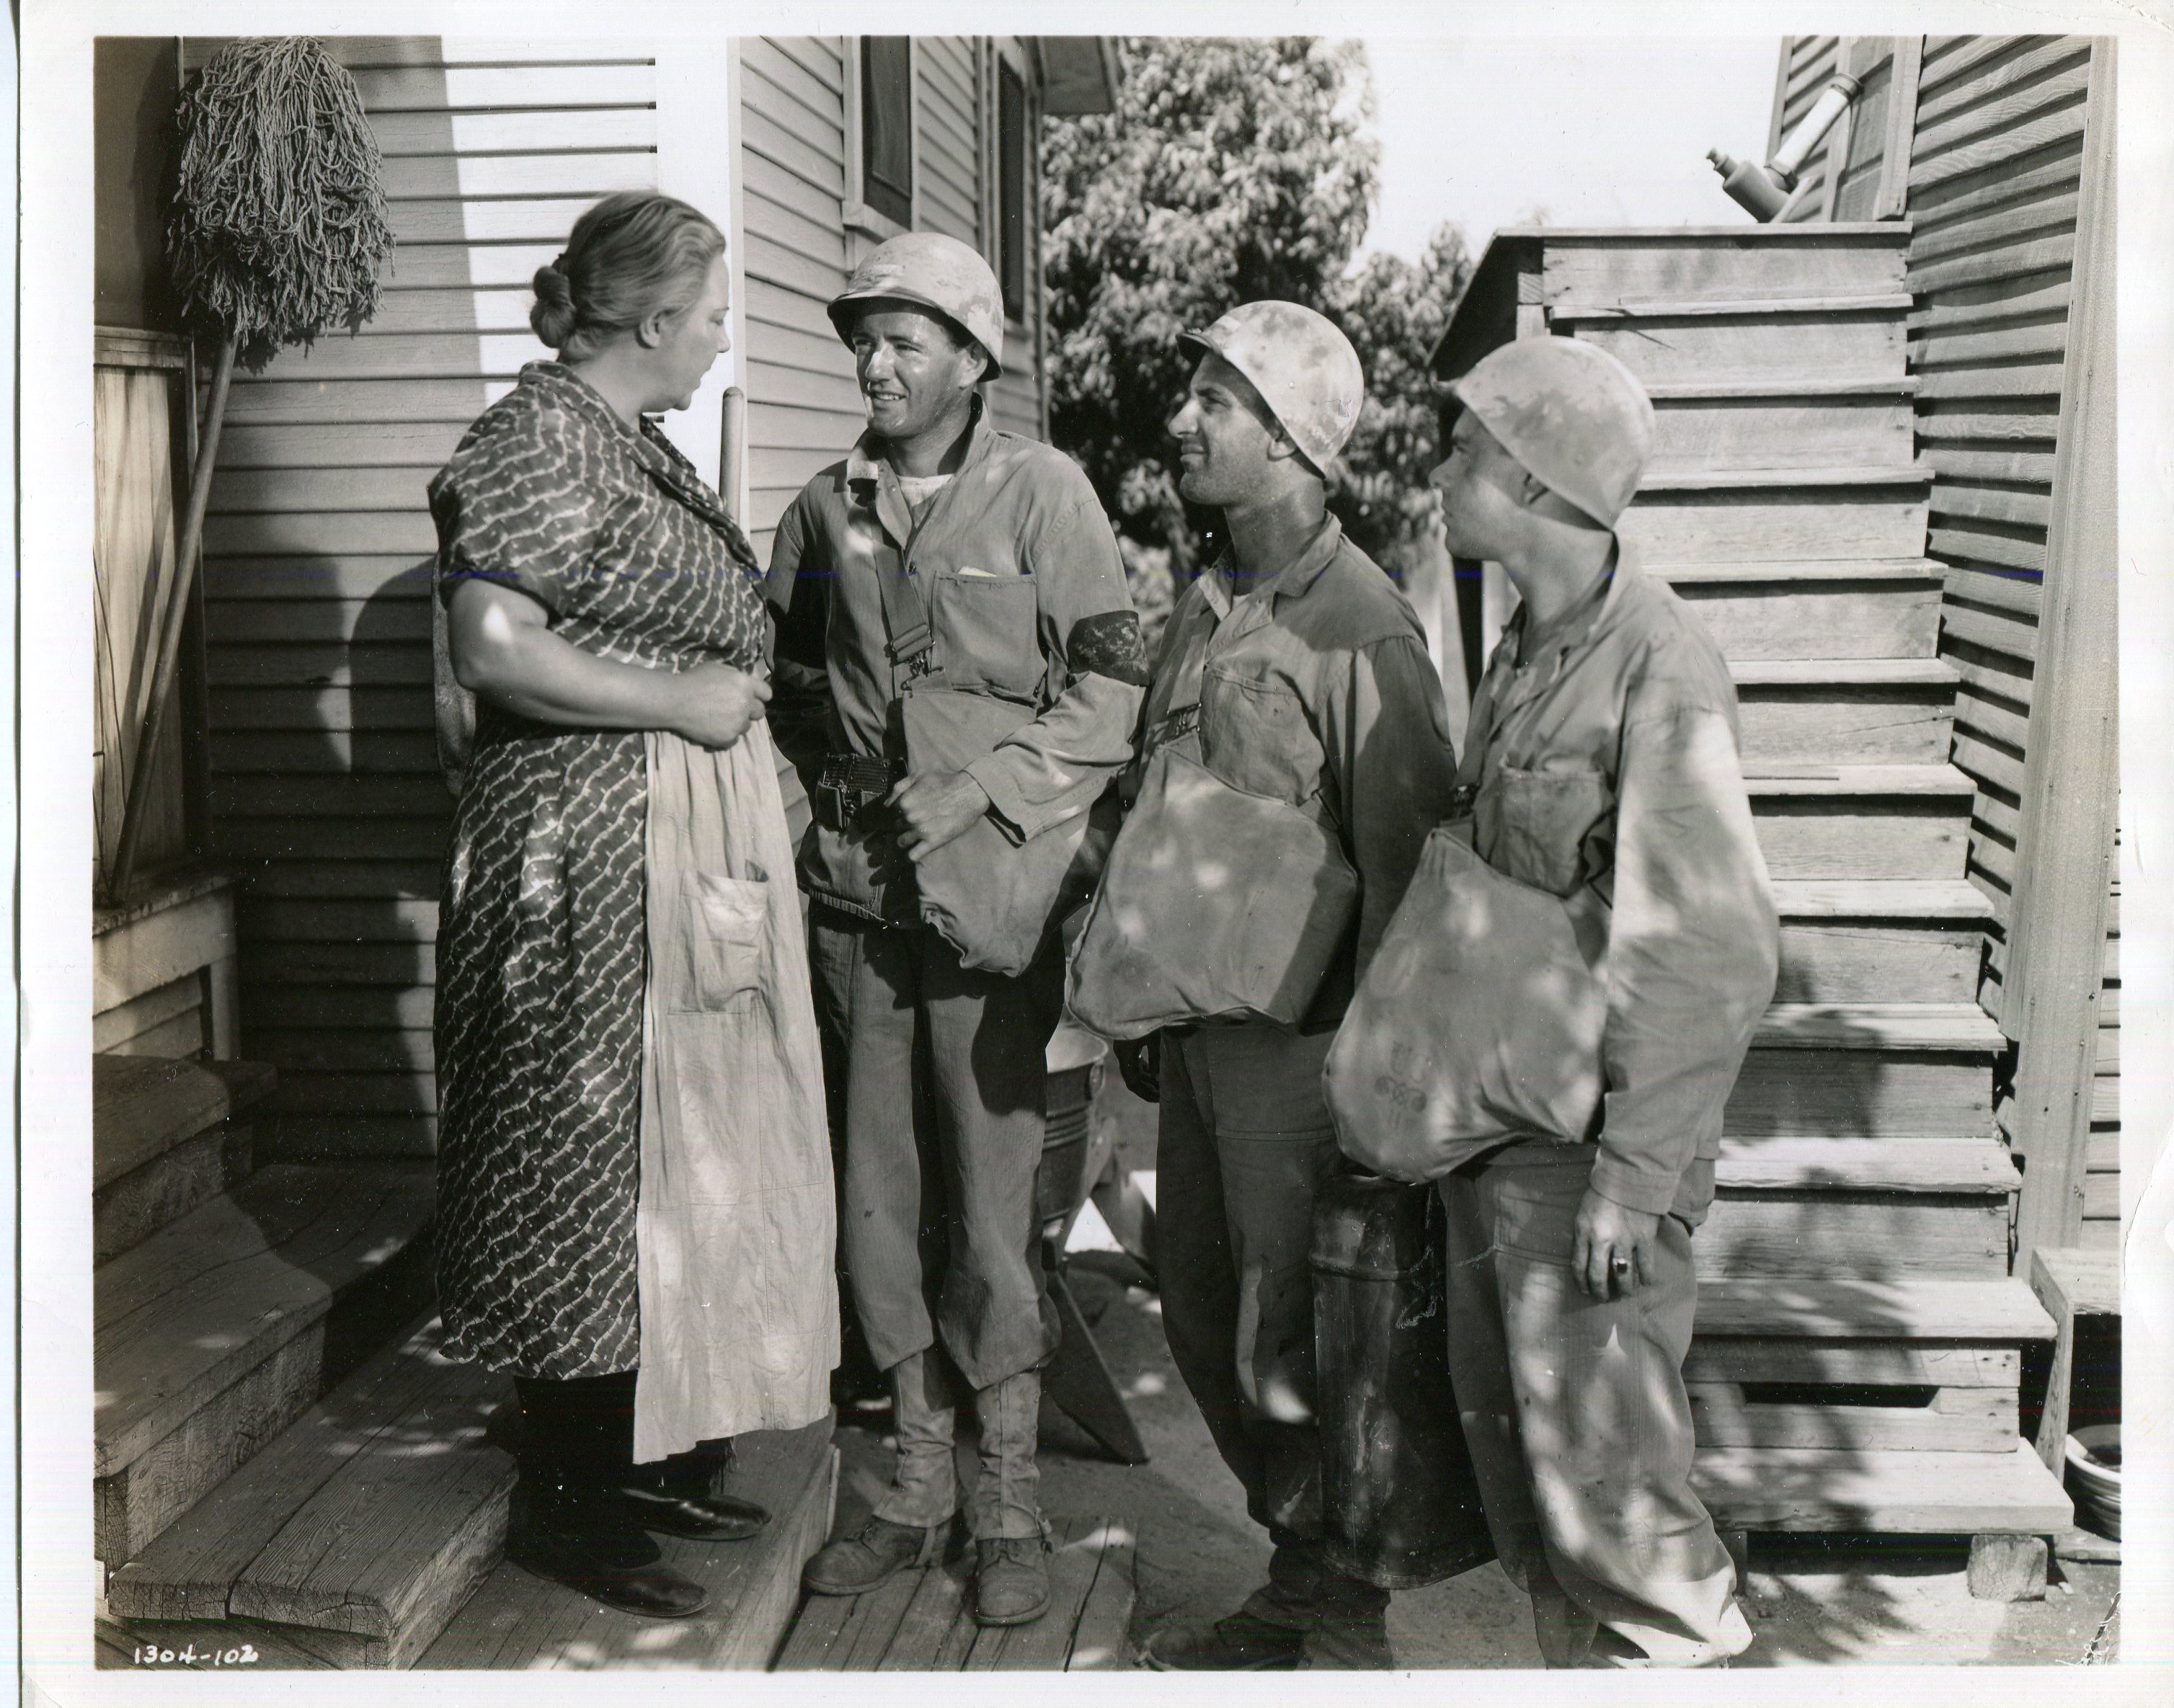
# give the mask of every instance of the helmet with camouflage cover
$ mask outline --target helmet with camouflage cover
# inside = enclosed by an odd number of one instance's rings
[[[880,243],[854,270],[843,291],[828,305],[829,317],[841,339],[850,344],[854,325],[863,306],[890,302],[923,310],[938,315],[971,339],[987,359],[984,379],[997,377],[1002,371],[1003,315],[998,281],[988,264],[975,249],[959,240],[937,233],[908,232]]]
[[[1493,350],[1448,388],[1517,462],[1554,493],[1604,527],[1612,527],[1639,488],[1654,433],[1654,409],[1641,384],[1620,360],[1593,343],[1554,335],[1515,339]]]
[[[1247,379],[1315,472],[1322,473],[1355,429],[1364,395],[1364,375],[1357,353],[1344,333],[1324,316],[1296,303],[1270,300],[1240,305],[1221,316],[1203,332],[1181,333],[1180,345],[1195,355],[1214,353]]]

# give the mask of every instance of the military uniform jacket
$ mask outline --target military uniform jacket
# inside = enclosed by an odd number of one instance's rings
[[[1147,675],[1139,630],[1114,536],[1087,478],[1068,457],[1040,442],[992,429],[978,402],[960,469],[916,517],[873,435],[807,484],[778,524],[765,593],[777,624],[772,732],[812,791],[828,756],[841,753],[901,765],[905,752],[896,701],[901,690],[946,687],[1012,701],[1038,713],[965,769],[987,793],[1000,825],[1022,840],[1085,810],[1096,790],[1129,759]],[[801,878],[813,896],[852,914],[900,922],[918,918],[910,868],[889,851],[897,825],[885,814],[865,829],[812,825],[802,850]],[[893,657],[879,577],[916,576],[934,637],[924,664]]]

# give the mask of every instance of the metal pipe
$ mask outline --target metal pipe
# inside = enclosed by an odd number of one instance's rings
[[[745,444],[746,397],[741,386],[727,386],[722,397],[718,494],[728,514],[739,520],[739,490]]]
[[[1715,149],[1706,157],[1722,177],[1724,192],[1763,224],[1784,219],[1804,193],[1797,178],[1805,160],[1861,91],[1860,80],[1846,73],[1836,73],[1805,116],[1762,168],[1749,159],[1738,160]]]

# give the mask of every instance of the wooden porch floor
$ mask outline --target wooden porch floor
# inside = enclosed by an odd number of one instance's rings
[[[1133,1535],[1128,1527],[1109,1519],[1086,1518],[1052,1522],[1052,1602],[1049,1612],[1032,1624],[1004,1629],[980,1627],[973,1621],[969,1603],[971,1554],[928,1570],[903,1572],[859,1597],[808,1597],[772,1670],[843,1671],[1111,1670],[1133,1664],[1125,1639],[1135,1596]]]

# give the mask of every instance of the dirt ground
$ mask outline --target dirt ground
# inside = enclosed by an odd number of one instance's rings
[[[1140,1430],[1150,1462],[1133,1467],[1112,1462],[1075,1424],[1045,1403],[1041,1457],[1044,1511],[1050,1516],[1118,1518],[1135,1527],[1138,1562],[1135,1642],[1172,1618],[1216,1617],[1235,1608],[1263,1578],[1268,1553],[1264,1533],[1247,1518],[1238,1484],[1221,1463],[1170,1359],[1153,1291],[1127,1283],[1128,1260],[1092,1250],[1076,1251],[1069,1267],[1072,1286]],[[1963,1548],[1918,1543],[1908,1549],[1860,1540],[1836,1546],[1804,1538],[1754,1537],[1745,1610],[1757,1640],[1737,1666],[1777,1667],[1849,1662],[1887,1664],[2072,1665],[2112,1659],[2118,1646],[2118,1565],[2058,1561],[2045,1600],[2007,1603],[1972,1600],[1965,1584]],[[1492,1563],[1444,1583],[1396,1596],[1390,1612],[1390,1635],[1400,1667],[1415,1669],[1538,1667],[1526,1599]],[[855,1525],[888,1477],[887,1413],[841,1413],[841,1526]],[[1128,1095],[1111,1076],[1103,1109],[1120,1123],[1121,1165],[1152,1169],[1152,1111]],[[961,1442],[961,1478],[972,1475],[969,1444]]]

